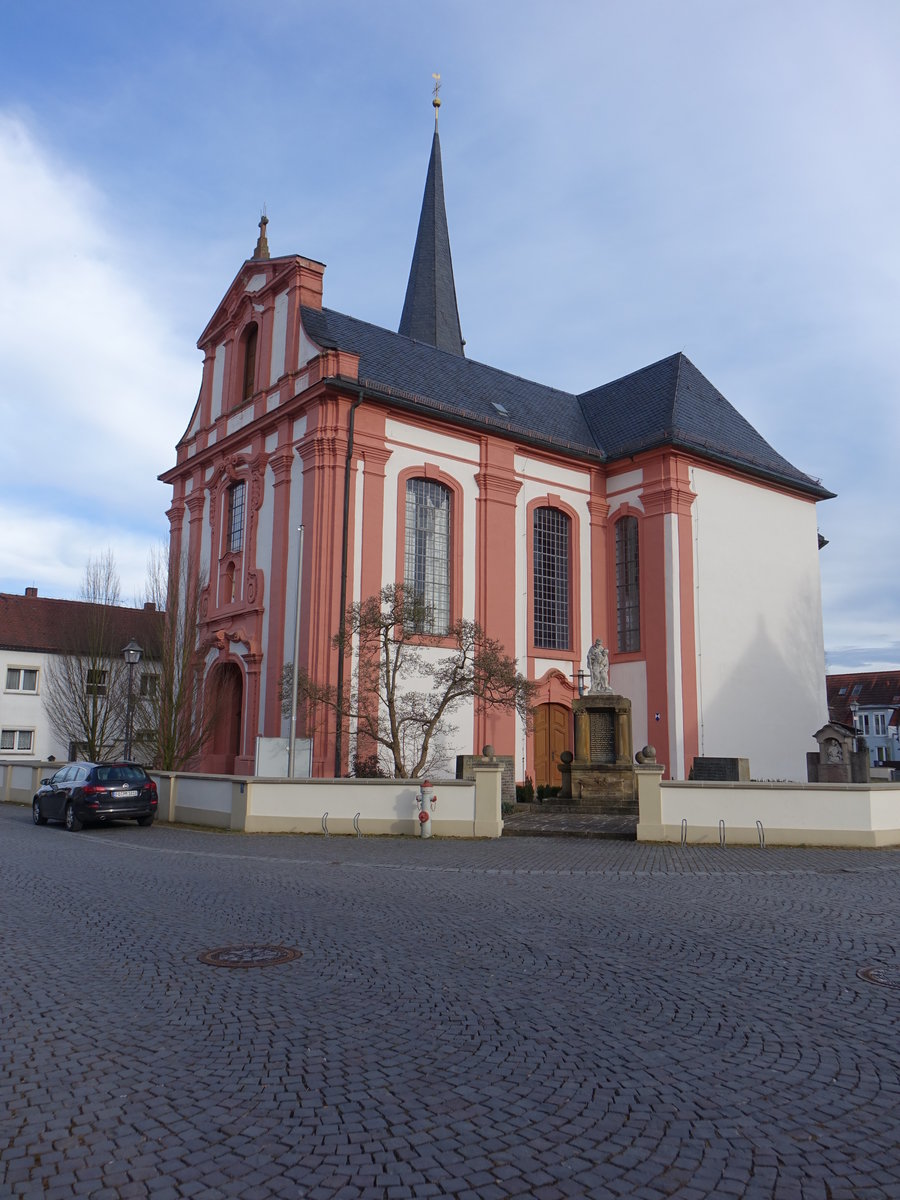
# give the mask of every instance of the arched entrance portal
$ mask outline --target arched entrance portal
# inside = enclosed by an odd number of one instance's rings
[[[241,741],[243,681],[240,669],[235,663],[229,662],[216,667],[210,681],[211,695],[217,708],[218,714],[212,738],[211,752],[209,756],[210,769],[217,773],[230,774],[234,772],[235,759],[241,752]]]
[[[534,782],[536,787],[543,785],[557,786],[561,785],[560,764],[560,754],[571,747],[570,726],[570,711],[565,705],[550,703],[536,706],[534,713],[533,740],[534,752]]]

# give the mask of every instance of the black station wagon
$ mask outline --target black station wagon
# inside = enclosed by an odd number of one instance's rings
[[[156,786],[142,766],[130,762],[96,763],[77,762],[65,766],[41,782],[41,786],[33,798],[32,812],[35,825],[43,825],[49,820],[63,821],[69,831],[78,832],[84,824],[133,819],[141,826],[151,826],[157,811],[158,799]]]

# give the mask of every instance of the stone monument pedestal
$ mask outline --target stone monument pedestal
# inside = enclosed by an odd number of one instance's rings
[[[571,799],[574,805],[582,804],[602,813],[638,815],[637,782],[633,756],[631,702],[627,697],[608,691],[587,694],[573,703],[575,734],[575,753],[570,767]]]

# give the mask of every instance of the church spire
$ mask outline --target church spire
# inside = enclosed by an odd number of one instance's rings
[[[405,299],[399,326],[399,333],[457,355],[464,355],[457,304],[444,199],[440,145],[437,124],[438,120],[440,77],[435,75],[433,104],[435,111],[435,128],[420,217]]]

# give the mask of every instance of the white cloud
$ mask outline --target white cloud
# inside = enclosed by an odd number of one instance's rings
[[[6,506],[28,502],[37,510],[48,507],[84,521],[83,530],[100,532],[113,516],[120,525],[148,525],[162,518],[167,499],[155,476],[174,461],[174,446],[187,421],[199,381],[199,360],[191,361],[190,347],[177,347],[164,317],[144,298],[140,279],[130,277],[121,264],[125,258],[103,196],[87,178],[47,152],[22,118],[0,113],[0,404],[4,425],[1,500]],[[42,571],[46,544],[20,545],[16,580]],[[52,534],[55,519],[63,529],[66,520],[50,516],[44,525]]]

